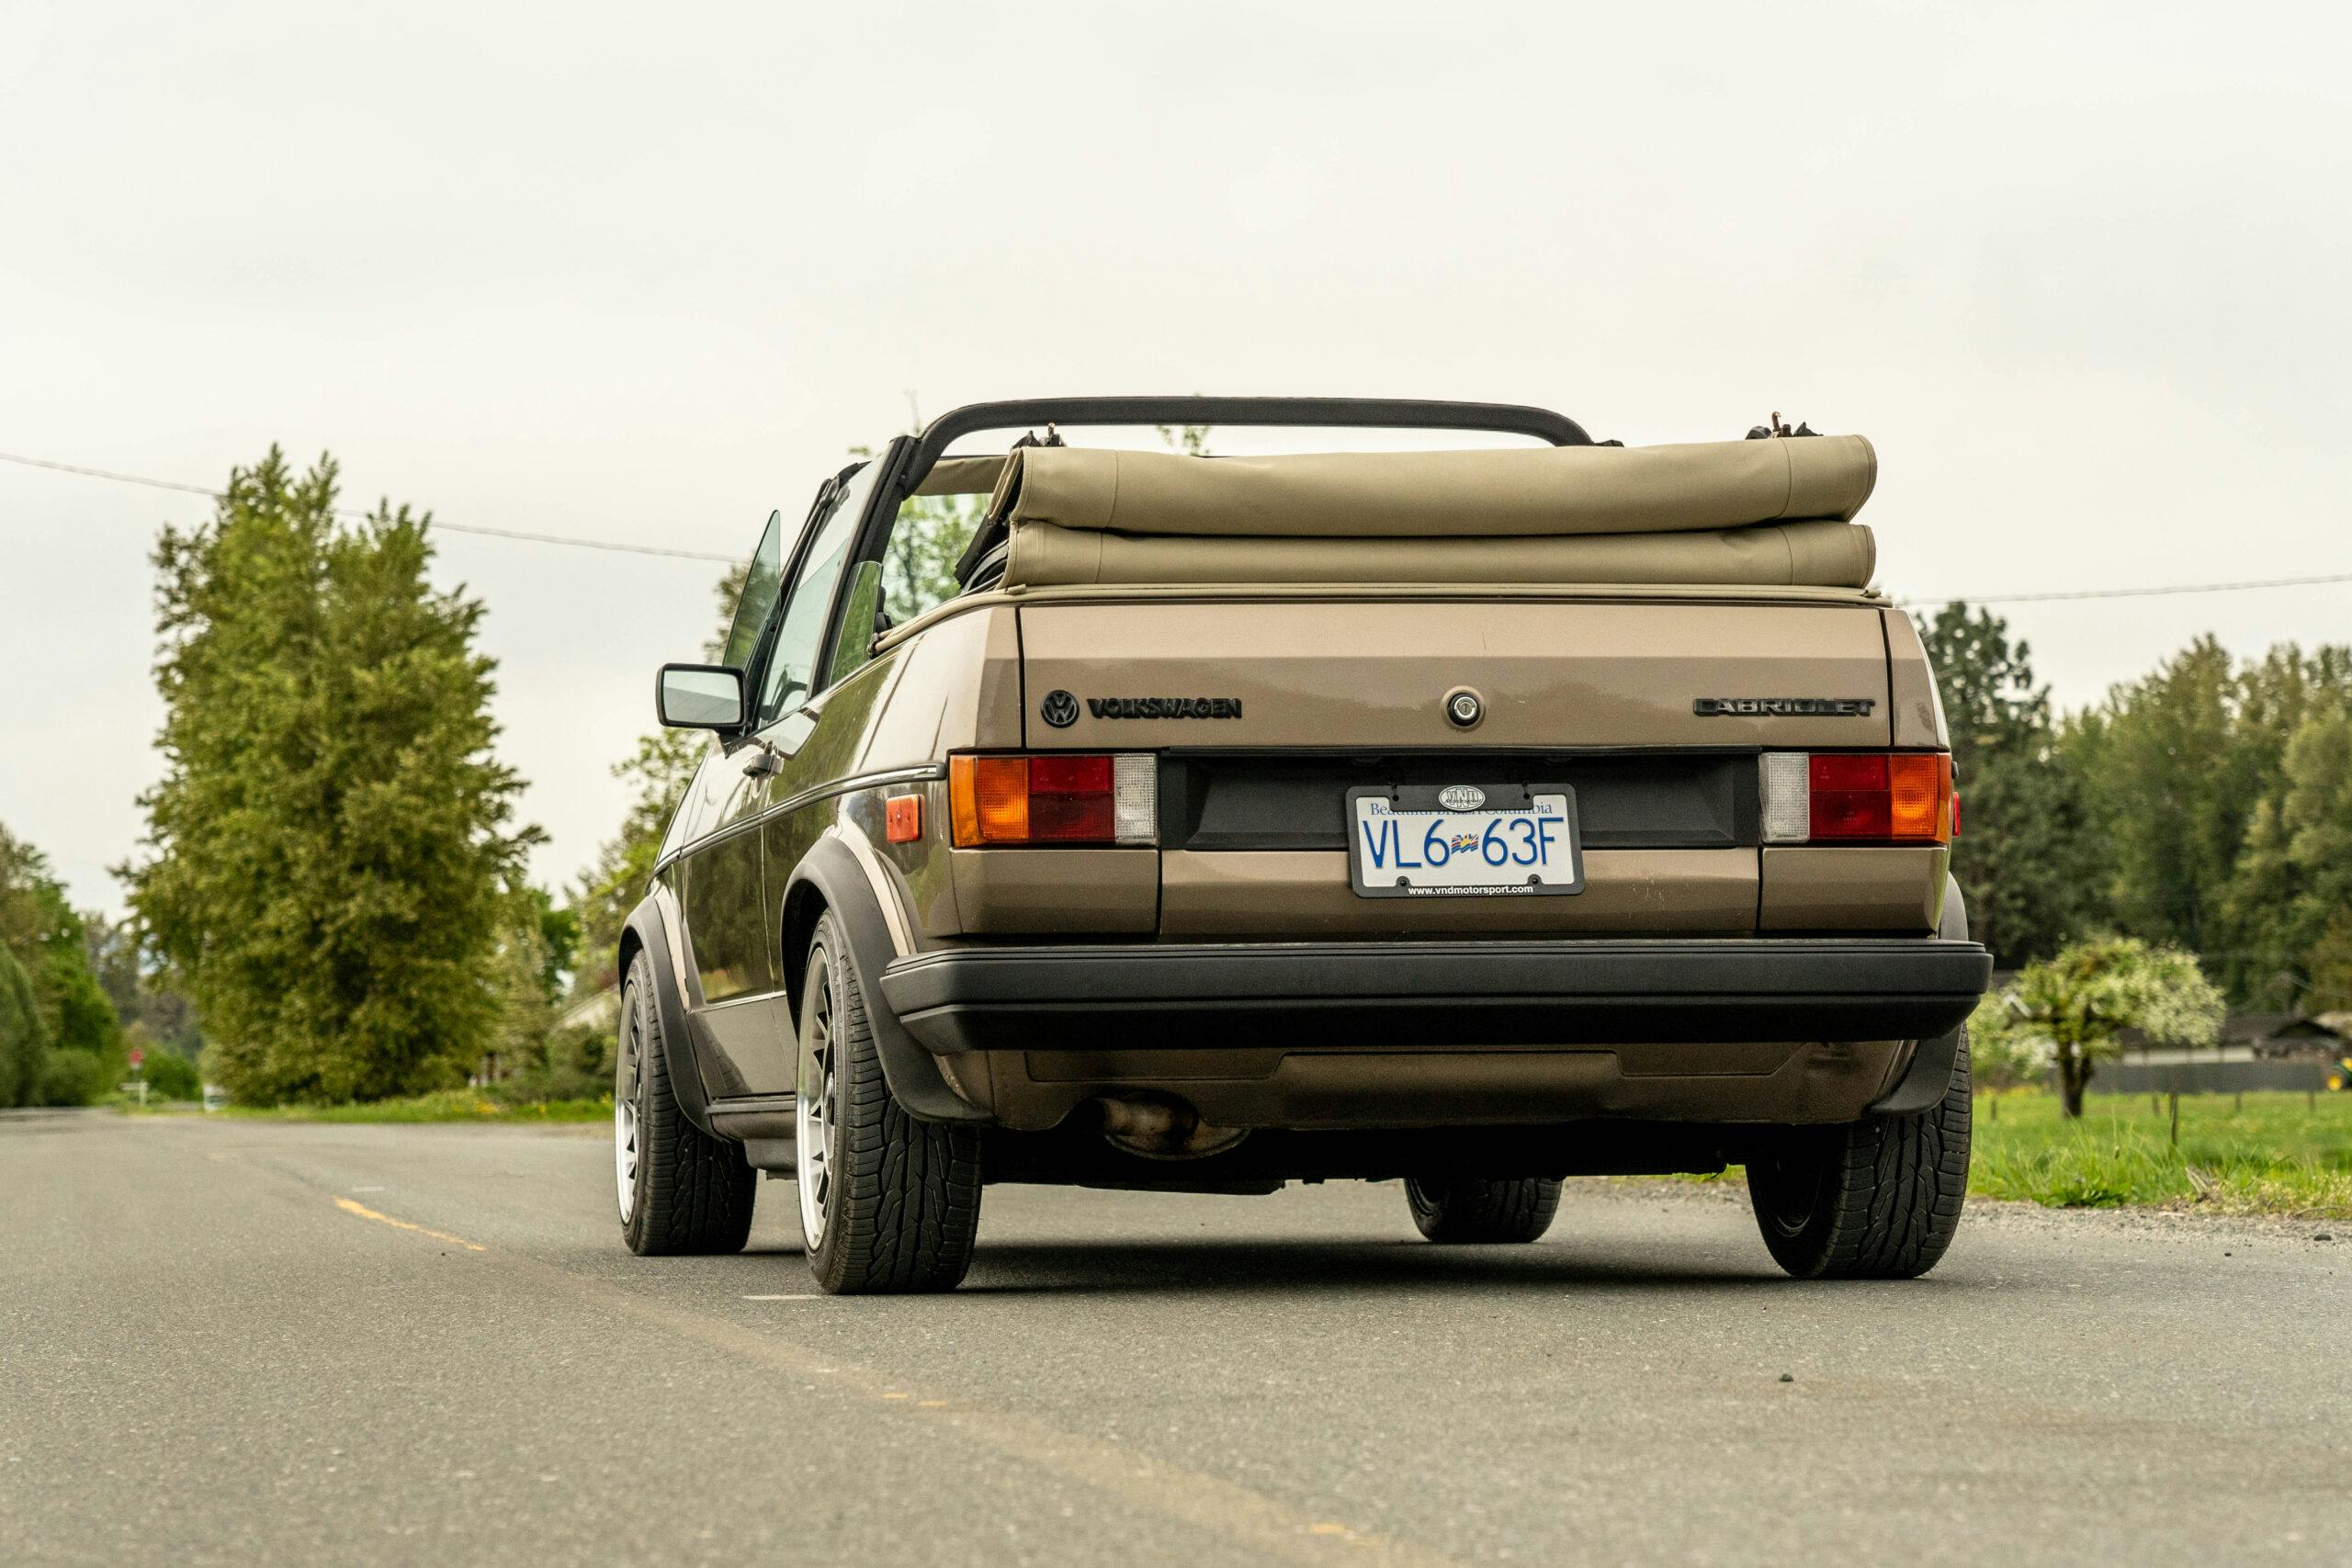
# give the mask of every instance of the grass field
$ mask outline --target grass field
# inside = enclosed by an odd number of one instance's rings
[[[557,1100],[513,1105],[502,1104],[475,1090],[462,1089],[368,1103],[262,1108],[230,1106],[211,1114],[270,1120],[347,1122],[603,1122],[613,1116],[610,1099]],[[143,1114],[189,1113],[197,1109],[190,1103],[169,1108],[158,1103]]]
[[[2241,1103],[2227,1095],[2182,1096],[2178,1145],[2173,1144],[2168,1104],[2143,1097],[2092,1096],[2085,1118],[2068,1124],[2054,1094],[2030,1089],[1977,1097],[1970,1191],[1978,1196],[2031,1201],[2052,1207],[2152,1207],[2352,1222],[2352,1094],[2248,1093]],[[277,1120],[358,1122],[594,1122],[611,1116],[610,1100],[578,1100],[506,1106],[470,1089],[367,1104],[227,1110],[214,1114]],[[160,1105],[147,1114],[174,1113]]]
[[[2229,1095],[2181,1096],[2179,1142],[2173,1145],[2167,1104],[2143,1097],[2092,1095],[2081,1121],[2067,1124],[2054,1093],[2020,1091],[1977,1098],[1971,1191],[1986,1197],[2024,1200],[2053,1207],[2143,1206],[2352,1220],[2352,1094],[2247,1093],[2240,1103]]]

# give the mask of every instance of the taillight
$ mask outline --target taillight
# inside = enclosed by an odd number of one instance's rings
[[[1767,842],[1849,842],[1949,843],[1955,822],[1950,756],[1943,753],[1768,753],[1760,759],[1763,837]]]
[[[949,790],[954,845],[960,847],[1057,844],[1148,844],[1157,841],[1156,760],[1148,753],[1106,754],[1041,753],[1027,755],[958,755],[950,759]]]

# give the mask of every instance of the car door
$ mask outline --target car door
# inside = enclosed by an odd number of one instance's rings
[[[694,839],[681,856],[680,890],[699,995],[691,1000],[718,1053],[703,1063],[714,1096],[772,1092],[789,1088],[785,1036],[778,1035],[775,998],[780,980],[767,910],[758,821],[773,797],[768,754],[757,745],[739,743],[708,756],[691,786]],[[747,569],[746,581],[718,662],[749,671],[775,614],[785,565],[783,516],[773,513]]]
[[[834,682],[858,662],[830,654],[827,632],[844,614],[863,623],[859,651],[871,643],[877,609],[880,566],[870,561],[851,580],[845,571],[882,463],[873,463],[842,476],[822,500],[805,556],[763,669],[754,721],[775,761],[774,802],[763,829],[772,918],[779,916],[783,886],[821,829],[820,807],[852,760],[869,704],[852,702],[855,713],[835,711],[843,691]],[[794,1020],[783,1023],[787,1041],[794,1035]]]

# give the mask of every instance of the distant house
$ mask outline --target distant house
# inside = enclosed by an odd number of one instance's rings
[[[2215,1044],[2191,1047],[2150,1043],[2137,1030],[2120,1032],[2121,1058],[2100,1066],[2093,1082],[2094,1091],[2137,1093],[2169,1091],[2214,1093],[2262,1089],[2309,1090],[2329,1086],[2329,1073],[2352,1049],[2352,1014],[2232,1011],[2225,1016]]]
[[[2225,1015],[2214,1045],[2188,1048],[2151,1043],[2139,1031],[2127,1029],[2118,1034],[2127,1060],[2153,1053],[2169,1055],[2185,1049],[2212,1053],[2217,1059],[2242,1055],[2248,1059],[2281,1059],[2306,1056],[2334,1057],[2347,1049],[2347,1036],[2352,1034],[2352,1014],[2332,1013],[2319,1015],[2233,1010]]]

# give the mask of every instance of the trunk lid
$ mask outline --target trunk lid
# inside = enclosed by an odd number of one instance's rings
[[[1020,613],[1028,746],[1099,750],[1200,747],[1300,750],[1807,747],[1883,747],[1889,744],[1887,649],[1876,605],[1856,603],[1253,601],[1139,601],[1025,605]],[[1484,713],[1473,728],[1449,721],[1444,699],[1463,687],[1477,694]],[[1849,705],[1834,712],[1756,706],[1790,701]]]
[[[1025,743],[1030,749],[1159,752],[1161,937],[1170,939],[1283,939],[1490,933],[1745,934],[1757,931],[1759,891],[1758,750],[1889,747],[1889,660],[1878,607],[1866,603],[1634,601],[1168,600],[1025,604],[1021,611]],[[1366,898],[1350,884],[1348,791],[1356,785],[1509,784],[1543,781],[1572,787],[1587,886],[1571,897]],[[1449,717],[1449,697],[1475,693],[1480,716],[1467,728]]]

